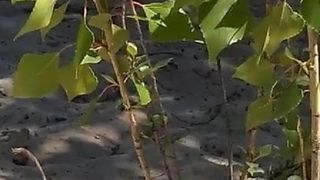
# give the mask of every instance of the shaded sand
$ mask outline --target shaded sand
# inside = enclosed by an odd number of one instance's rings
[[[13,38],[25,20],[30,8],[24,5],[11,6],[9,2],[2,0],[0,4],[0,91],[0,179],[11,180],[36,180],[41,178],[40,174],[34,164],[18,165],[10,153],[10,147],[24,146],[31,150],[39,159],[48,178],[54,180],[132,180],[143,179],[133,150],[125,114],[116,108],[119,97],[116,92],[112,92],[104,97],[104,101],[99,103],[90,124],[82,128],[78,126],[80,116],[88,105],[88,100],[91,96],[77,98],[76,102],[67,102],[65,96],[61,91],[42,99],[17,99],[10,97],[12,85],[12,75],[22,54],[29,52],[54,52],[75,40],[77,22],[76,13],[81,12],[81,7],[74,5],[70,7],[67,18],[47,36],[46,42],[42,43],[38,33],[27,34],[13,42]],[[245,141],[244,121],[247,106],[255,97],[255,90],[238,80],[232,79],[233,67],[241,63],[250,51],[246,44],[233,46],[223,53],[224,65],[224,74],[227,92],[230,105],[226,108],[221,108],[222,98],[217,71],[208,67],[205,47],[191,43],[168,44],[164,45],[148,42],[148,47],[154,62],[166,58],[173,57],[175,61],[157,73],[161,95],[161,99],[168,114],[170,130],[176,142],[178,161],[181,171],[183,180],[220,180],[227,179],[227,143],[229,130],[233,146],[236,175],[243,162],[244,154],[239,146],[244,147]],[[270,143],[280,146],[283,142],[280,128],[272,123],[261,130],[258,137],[258,145]],[[168,179],[163,174],[163,169],[155,148],[152,143],[146,141],[146,153],[151,164],[153,174],[157,180],[163,180]],[[105,72],[105,65],[95,65],[96,72],[100,73]],[[62,56],[63,62],[73,55],[71,50]],[[261,4],[254,1],[252,10],[261,9]],[[143,120],[144,116],[143,112],[137,112],[139,119]],[[228,119],[230,123],[230,129],[225,125]],[[136,34],[132,39],[137,40]]]

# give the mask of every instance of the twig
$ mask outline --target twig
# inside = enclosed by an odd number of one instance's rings
[[[18,148],[12,148],[11,151],[14,155],[19,155],[24,157],[28,157],[27,158],[32,160],[36,165],[40,172],[42,176],[42,178],[43,180],[47,180],[46,176],[42,167],[41,166],[41,165],[37,158],[28,150],[24,148],[20,147]]]
[[[232,161],[233,163],[233,151],[231,133],[230,120],[228,117],[226,120],[227,133],[228,149],[228,164],[229,176],[229,180],[233,180],[234,179],[233,177],[234,171]],[[219,57],[217,60],[218,71],[220,83],[221,90],[223,95],[223,102],[226,108],[228,108],[228,103],[227,94],[224,81],[221,64],[221,61]]]
[[[113,34],[111,26],[113,21],[109,18],[106,22],[108,28],[104,29],[104,37],[107,44],[108,52],[113,69],[117,78],[121,96],[123,100],[123,104],[125,108],[125,109],[129,114],[130,125],[131,131],[131,135],[137,156],[138,159],[140,163],[144,176],[146,180],[150,180],[154,179],[152,178],[150,173],[149,166],[144,155],[143,146],[142,141],[140,135],[140,130],[137,124],[135,115],[133,113],[129,97],[127,88],[124,83],[124,79],[122,74],[121,74],[116,56],[116,52],[114,52],[113,48],[111,48],[113,45]],[[107,12],[107,8],[104,0],[93,0],[99,13],[105,13]]]
[[[156,125],[154,135],[156,143],[159,147],[160,152],[163,157],[163,161],[169,180],[178,180],[180,179],[180,175],[179,170],[176,163],[176,157],[174,148],[171,139],[168,129],[167,125],[165,122],[164,127],[164,128],[160,130],[160,129],[159,125]],[[160,114],[163,116],[165,115],[163,108],[160,98],[156,77],[153,71],[150,75],[153,85],[151,86],[153,91],[152,93],[153,97],[150,107],[151,111],[156,111],[148,114],[152,116],[151,117],[155,114]],[[152,66],[152,65],[149,58],[148,51],[144,43],[144,39],[140,24],[136,10],[135,5],[139,5],[141,8],[141,4],[138,3],[133,1],[134,0],[129,0],[129,2],[135,21],[139,36],[140,44],[141,46],[147,62],[150,67]],[[160,138],[159,134],[161,131],[164,132],[164,135],[160,137],[165,137],[164,138],[164,142],[167,144],[163,144],[160,142]],[[164,145],[168,145],[166,146],[164,148]]]
[[[308,27],[308,40],[310,64],[309,68],[310,76],[310,83],[309,87],[310,91],[311,116],[311,128],[312,126],[311,135],[312,148],[311,161],[311,180],[320,180],[320,91],[319,64],[318,41],[318,34],[312,28]]]
[[[299,139],[300,152],[301,156],[301,161],[303,180],[307,180],[307,174],[305,158],[304,147],[303,136],[301,131],[302,129],[301,124],[301,120],[302,119],[298,118],[297,125],[297,131]]]

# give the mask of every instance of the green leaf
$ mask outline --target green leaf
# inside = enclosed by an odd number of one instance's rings
[[[67,1],[67,2],[60,6],[59,8],[55,9],[52,15],[49,25],[41,29],[40,30],[41,36],[44,41],[46,35],[50,30],[56,26],[63,20],[64,16],[65,13],[69,3],[69,1]]]
[[[320,29],[320,21],[319,17],[320,1],[318,0],[303,0],[303,1],[301,4],[301,13],[303,17],[306,21],[308,25],[314,28],[319,31]]]
[[[102,13],[91,17],[88,23],[89,25],[97,28],[101,30],[105,30],[109,28],[109,26],[107,22],[110,21],[111,15],[106,13]]]
[[[267,86],[272,84],[275,80],[274,69],[275,65],[264,59],[265,58],[261,59],[259,63],[257,62],[260,58],[261,57],[253,56],[244,63],[239,66],[236,70],[235,75],[234,73],[233,77],[241,79],[248,83],[249,83],[256,86]]]
[[[272,8],[269,13],[257,26],[253,32],[253,37],[255,42],[254,47],[257,53],[264,53],[260,50],[265,50],[268,55],[272,55],[279,46],[282,41],[290,38],[299,34],[303,30],[304,26],[304,21],[302,17],[298,13],[294,12],[290,5],[285,2],[281,2]],[[267,28],[269,33],[269,41],[265,41],[265,39]],[[262,47],[260,46],[266,47],[262,49],[256,47]]]
[[[256,127],[261,125],[265,123],[273,120],[272,106],[272,102],[267,95],[259,98],[250,104],[248,108],[246,123],[246,130],[249,130]]]
[[[246,24],[243,25],[243,26],[238,29],[236,28],[223,27],[214,29],[209,32],[205,32],[206,43],[208,49],[210,62],[215,64],[217,60],[217,57],[221,51],[229,45],[234,43],[242,39],[246,29]]]
[[[95,98],[91,100],[83,115],[80,118],[79,122],[80,126],[83,126],[89,124],[94,113],[94,111],[98,101],[98,98]]]
[[[88,94],[92,92],[96,89],[98,82],[98,81],[91,68],[87,65],[83,65],[75,66],[75,65],[71,63],[71,64],[64,66],[59,69],[59,80],[67,95],[69,100],[71,100],[75,97],[79,95],[81,95]]]
[[[217,26],[222,20],[226,15],[231,8],[237,1],[238,0],[217,0],[215,1],[208,1],[207,3],[203,3],[200,7],[200,19],[201,23],[200,25],[202,29],[212,29],[217,27]]]
[[[141,82],[137,80],[134,78],[132,78],[132,80],[135,86],[139,96],[139,100],[141,105],[146,105],[150,103],[151,101],[151,96],[149,90],[145,84],[144,82]]]
[[[91,46],[94,41],[94,36],[92,32],[88,27],[83,19],[82,19],[79,27],[77,36],[76,47],[75,56],[74,54],[73,62],[75,65],[79,65],[83,60],[89,50]]]
[[[200,15],[202,20],[200,24],[200,27],[207,45],[207,47],[209,54],[209,58],[211,63],[216,63],[218,54],[225,48],[229,45],[234,43],[242,39],[246,31],[248,23],[251,22],[250,15],[246,1],[242,0],[220,0],[216,2],[212,1],[202,4],[200,10],[201,14]],[[237,15],[241,13],[241,16]]]
[[[281,94],[279,98],[275,101],[274,108],[274,117],[275,119],[279,119],[283,117],[295,109],[301,102],[303,98],[303,91],[298,88],[297,84],[293,83],[288,87],[283,89]]]
[[[81,62],[80,65],[89,64],[96,64],[100,62],[101,62],[102,58],[99,56],[92,56],[87,54],[86,56],[85,54],[85,56]]]
[[[49,25],[53,11],[56,1],[57,0],[37,0],[30,15],[28,19],[24,25],[15,37],[14,40],[25,34],[33,31],[38,30],[45,27]]]
[[[121,73],[127,73],[130,69],[131,66],[129,58],[126,56],[117,56],[117,58],[119,69]]]
[[[258,156],[254,159],[257,159],[255,160],[263,158],[270,155],[272,152],[272,148],[273,146],[269,144],[265,145],[264,145],[260,147],[259,146],[258,152]]]
[[[129,32],[126,30],[114,24],[112,24],[113,40],[113,44],[112,49],[113,47],[113,52],[118,52],[126,43],[126,42],[129,38]]]
[[[112,49],[113,47],[113,52],[117,52],[119,49],[123,47],[126,42],[129,38],[129,34],[127,30],[120,27],[114,24],[112,24],[113,40],[112,38],[113,44]],[[106,13],[103,13],[92,17],[91,18],[88,23],[89,25],[97,28],[103,31],[107,30],[109,27],[108,22],[110,22],[111,15],[110,17],[110,15]]]
[[[13,79],[14,80],[13,95],[16,97],[26,98],[35,97],[41,97],[53,92],[57,89],[59,85],[58,76],[58,68],[59,58],[58,54],[54,53],[48,53],[46,54],[25,54],[21,59],[19,63]]]
[[[162,3],[155,3],[145,4],[143,7],[145,13],[148,19],[159,19],[164,22],[165,26],[161,25],[158,23],[153,21],[149,21],[149,31],[153,40],[160,42],[174,42],[184,40],[192,40],[201,38],[199,31],[195,31],[191,25],[187,16],[183,14],[178,11],[172,11],[174,3],[173,1],[166,1]],[[179,30],[176,28],[179,27]]]
[[[132,57],[135,57],[136,56],[138,52],[138,48],[137,47],[134,43],[130,42],[128,42],[127,45],[127,49],[126,49],[128,54]]]

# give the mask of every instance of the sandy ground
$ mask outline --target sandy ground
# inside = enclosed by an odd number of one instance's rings
[[[34,164],[19,165],[10,153],[10,148],[24,146],[31,150],[39,159],[48,178],[54,180],[128,180],[143,179],[132,146],[126,117],[124,113],[116,109],[116,101],[120,98],[116,95],[112,94],[97,106],[92,120],[89,125],[81,128],[78,124],[80,116],[88,105],[86,97],[74,102],[67,102],[63,93],[59,92],[49,97],[38,99],[18,99],[10,97],[12,84],[11,77],[21,56],[27,52],[49,52],[56,51],[74,40],[78,20],[71,14],[81,12],[81,8],[77,6],[70,7],[68,16],[61,25],[49,34],[46,42],[41,42],[38,33],[27,34],[14,42],[13,38],[27,17],[28,7],[23,5],[11,6],[8,0],[0,0],[0,91],[0,179],[11,180],[36,180],[42,178]],[[191,43],[168,44],[164,45],[148,42],[148,46],[154,61],[170,57],[174,57],[174,63],[157,73],[161,95],[161,99],[168,114],[170,130],[175,138],[178,160],[183,180],[222,180],[227,179],[227,146],[228,130],[225,122],[230,121],[230,136],[232,140],[236,172],[241,165],[244,154],[238,146],[244,147],[245,143],[244,123],[247,105],[255,98],[255,90],[239,80],[232,79],[233,67],[243,61],[250,51],[246,45],[233,46],[223,53],[223,60],[229,65],[224,67],[224,73],[230,105],[226,108],[221,109],[222,95],[219,85],[218,72],[208,66],[205,47]],[[259,132],[258,145],[271,143],[280,146],[283,142],[280,127],[271,124]],[[159,158],[155,154],[156,149],[150,142],[146,141],[146,153],[151,164],[153,174],[157,180],[166,180]],[[252,0],[252,9],[256,11],[262,4]],[[99,65],[94,69],[98,72],[104,72],[104,66]],[[66,59],[71,56],[70,51],[61,58]],[[138,117],[143,118],[144,114],[137,111]]]

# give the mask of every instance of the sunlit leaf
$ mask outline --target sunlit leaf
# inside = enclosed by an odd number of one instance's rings
[[[29,32],[35,31],[45,27],[49,25],[53,11],[56,1],[57,0],[37,0],[29,17],[24,25],[15,37],[14,39],[16,39],[21,36]]]
[[[69,100],[71,100],[75,97],[79,95],[81,95],[88,94],[92,92],[96,89],[98,82],[98,81],[91,68],[87,65],[79,65],[77,68],[74,64],[70,63],[72,64],[66,65],[64,66],[59,69],[59,80],[67,95]]]
[[[86,56],[85,54],[85,56],[81,62],[80,65],[87,64],[96,64],[100,62],[101,62],[102,58],[99,56],[92,56],[87,54]]]
[[[136,56],[138,52],[138,48],[137,47],[134,43],[130,42],[127,43],[127,48],[126,49],[128,53],[129,53],[131,57],[135,57]]]
[[[150,103],[151,101],[151,96],[149,90],[145,84],[144,82],[140,82],[136,80],[134,79],[136,78],[132,78],[132,82],[133,81],[136,88],[137,92],[139,96],[139,100],[141,105],[146,105]]]
[[[16,97],[28,98],[33,97],[41,97],[53,92],[57,89],[59,85],[58,76],[58,68],[59,58],[58,54],[54,53],[49,53],[45,54],[25,54],[21,59],[19,63],[16,71],[14,75],[14,80],[13,95]]]
[[[200,12],[201,20],[200,27],[207,45],[207,47],[209,54],[209,58],[211,63],[216,63],[218,54],[225,48],[229,45],[238,41],[241,40],[246,32],[247,26],[251,20],[250,15],[246,1],[242,0],[218,0],[218,2],[212,1],[205,3],[200,6]],[[237,15],[241,13],[241,16]]]
[[[73,62],[75,65],[79,65],[87,54],[91,46],[94,41],[94,36],[90,29],[87,26],[83,19],[82,20],[79,27],[77,36],[76,47],[75,56],[74,54]]]
[[[60,6],[59,8],[55,9],[52,15],[49,25],[41,29],[40,30],[41,36],[44,41],[46,35],[50,30],[56,26],[63,20],[64,16],[65,13],[69,3],[69,1],[67,1],[67,2]]]

